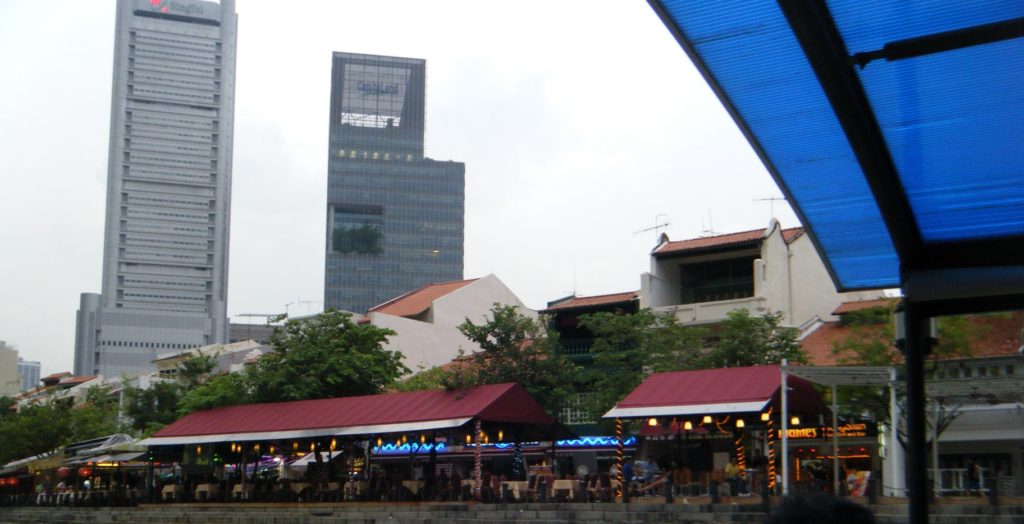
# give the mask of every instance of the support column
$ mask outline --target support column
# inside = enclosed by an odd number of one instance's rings
[[[927,319],[911,301],[905,299],[903,315],[905,339],[903,343],[907,392],[906,410],[908,439],[906,452],[907,482],[909,490],[909,524],[928,524],[928,511],[927,447],[925,416],[925,392],[924,359],[927,349],[925,324]]]
[[[841,494],[840,485],[840,481],[841,477],[839,471],[839,465],[838,428],[838,414],[837,416],[838,404],[837,397],[838,387],[834,384],[832,387],[832,438],[833,460],[833,494],[837,496]]]
[[[899,439],[899,429],[902,418],[902,411],[898,402],[896,385],[897,381],[897,373],[895,368],[890,368],[890,374],[889,395],[890,431],[886,445],[887,451],[885,458],[883,475],[884,495],[892,497],[901,497],[906,496],[906,480],[904,448]]]
[[[480,418],[474,421],[474,499],[481,500],[482,480],[482,440],[481,435],[482,431]]]
[[[615,494],[615,500],[617,500],[623,496],[623,456],[624,452],[622,424],[621,418],[615,418],[616,428],[616,434],[617,444],[616,453],[617,475],[618,487]]]
[[[942,408],[941,399],[934,399],[935,408],[934,417],[932,428],[932,438],[931,457],[933,474],[933,497],[939,496],[941,488],[941,477],[939,469],[939,452],[938,445],[939,431],[938,431]]]
[[[788,436],[789,421],[788,404],[788,381],[787,360],[783,359],[781,367],[781,401],[782,433],[781,443],[782,477],[782,492],[783,496],[789,496],[789,471]]]

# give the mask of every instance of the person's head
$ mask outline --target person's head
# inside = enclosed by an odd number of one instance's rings
[[[874,524],[876,520],[872,512],[866,508],[849,500],[823,494],[808,494],[786,497],[766,519],[765,524]]]

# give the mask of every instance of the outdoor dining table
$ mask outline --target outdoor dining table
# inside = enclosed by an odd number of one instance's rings
[[[414,496],[419,494],[419,492],[424,485],[424,481],[420,480],[402,480],[402,485],[411,492]]]
[[[218,484],[198,484],[194,492],[196,500],[203,500],[204,495],[206,499],[211,499],[217,495],[218,489]]]
[[[368,485],[367,481],[363,480],[354,480],[346,483],[344,487],[345,495],[348,500],[352,500],[362,496],[366,492]]]
[[[517,500],[522,500],[524,495],[529,490],[529,485],[528,481],[506,481],[502,483],[503,489],[508,488],[512,493],[513,497]]]
[[[574,485],[576,481],[568,479],[559,479],[553,481],[551,488],[551,494],[553,498],[557,492],[561,490],[567,491],[567,498],[571,501],[574,497]]]
[[[161,491],[162,496],[163,500],[179,500],[183,491],[182,486],[177,484],[171,484],[163,487]]]
[[[253,484],[237,483],[232,487],[232,497],[237,498],[241,500],[247,500],[251,498],[254,488]]]

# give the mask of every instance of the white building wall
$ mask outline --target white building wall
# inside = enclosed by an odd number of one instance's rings
[[[880,290],[843,293],[837,292],[834,284],[809,237],[805,233],[789,244],[792,299],[792,325],[798,326],[812,319],[816,316],[825,322],[839,319],[830,313],[843,302],[878,299],[884,295]]]
[[[537,319],[537,313],[527,308],[517,296],[494,275],[489,275],[435,300],[431,308],[430,321],[421,321],[371,311],[367,316],[373,325],[394,330],[397,334],[389,338],[386,348],[403,353],[403,363],[414,372],[449,363],[457,357],[460,349],[467,353],[479,351],[479,346],[465,338],[456,328],[468,319],[478,324],[485,322],[493,305],[497,303],[517,307],[522,314]]]
[[[7,346],[5,342],[0,341],[0,396],[8,396],[12,397],[20,392],[21,380],[17,370],[17,352],[14,348]]]
[[[782,321],[785,325],[792,323],[794,319],[791,303],[790,250],[782,234],[782,228],[777,221],[773,219],[768,226],[765,237],[761,246],[761,258],[755,261],[754,268],[755,296],[764,298],[762,313],[781,313],[783,317]],[[760,313],[752,310],[752,314]]]
[[[799,327],[815,319],[835,320],[831,313],[842,302],[880,298],[884,294],[879,290],[848,293],[838,293],[823,263],[808,236],[804,233],[788,244],[783,237],[781,224],[772,218],[751,268],[754,278],[753,297],[748,298],[688,304],[679,304],[679,272],[680,258],[661,259],[651,255],[651,270],[641,276],[640,306],[647,307],[659,312],[671,312],[683,323],[714,323],[725,319],[729,311],[744,308],[754,314],[769,312],[783,314],[783,325]],[[748,253],[743,248],[728,252],[686,257],[687,263],[708,262],[718,259],[731,259]]]

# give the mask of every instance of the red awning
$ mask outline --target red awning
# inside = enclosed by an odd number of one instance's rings
[[[483,386],[459,391],[439,390],[234,406],[194,412],[160,430],[141,443],[148,446],[189,444],[208,442],[287,439],[347,435],[369,435],[461,427],[472,419],[480,419],[484,422],[554,427],[556,423],[519,384],[509,383]]]
[[[628,418],[758,412],[763,410],[770,404],[778,404],[781,384],[781,371],[778,365],[760,366],[660,373],[653,374],[607,413],[603,418]],[[814,414],[827,412],[820,396],[811,383],[798,377],[789,376],[789,409],[795,413]]]

